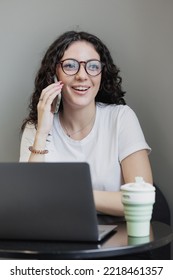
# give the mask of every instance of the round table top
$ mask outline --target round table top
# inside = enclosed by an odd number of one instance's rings
[[[32,241],[8,240],[0,240],[0,258],[35,259],[95,259],[124,256],[126,255],[144,252],[164,246],[170,243],[173,239],[173,233],[170,226],[166,224],[158,222],[152,222],[150,229],[150,236],[146,237],[128,237],[126,229],[126,223],[122,221],[123,222],[117,222],[118,227],[117,230],[101,242],[66,242]]]

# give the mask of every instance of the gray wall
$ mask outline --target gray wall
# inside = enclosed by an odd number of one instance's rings
[[[27,107],[30,95],[33,89],[33,82],[40,60],[50,43],[62,32],[72,29],[83,30],[97,34],[109,47],[116,62],[121,69],[124,82],[124,88],[127,92],[127,102],[136,112],[143,128],[146,138],[152,148],[151,159],[155,181],[159,184],[168,201],[173,214],[173,207],[172,200],[173,196],[172,179],[173,153],[173,108],[173,85],[173,0],[61,0],[0,0],[0,121],[0,161],[17,161],[19,156],[20,132],[20,125],[27,112]]]

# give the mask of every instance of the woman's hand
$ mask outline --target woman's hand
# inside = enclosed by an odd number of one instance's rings
[[[52,127],[54,111],[55,110],[54,101],[56,98],[61,92],[63,85],[61,82],[57,82],[48,86],[44,89],[43,90],[40,96],[40,98],[37,107],[38,114],[38,118],[37,133],[42,134],[40,135],[45,135],[47,136]]]
[[[33,149],[38,150],[45,150],[47,136],[51,129],[52,128],[54,111],[55,111],[55,103],[57,99],[57,97],[61,92],[63,85],[61,82],[56,82],[46,87],[42,92],[37,106],[38,116],[37,128],[35,137],[33,145]],[[43,162],[44,160],[44,154],[31,153],[30,158],[29,156],[29,161],[34,162]]]

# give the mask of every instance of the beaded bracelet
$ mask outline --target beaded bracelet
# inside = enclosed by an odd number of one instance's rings
[[[29,148],[29,149],[31,153],[38,154],[42,154],[43,155],[48,153],[48,150],[38,150],[34,149],[31,145]]]

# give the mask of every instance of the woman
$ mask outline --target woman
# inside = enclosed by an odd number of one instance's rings
[[[42,61],[41,66],[35,80],[35,90],[31,99],[29,116],[24,122],[22,126],[23,133],[21,142],[20,161],[43,162],[85,161],[90,165],[95,203],[97,211],[113,215],[123,216],[123,207],[121,201],[120,186],[124,183],[133,182],[136,176],[142,176],[146,182],[152,183],[152,174],[148,157],[148,153],[150,149],[146,142],[138,120],[134,112],[126,105],[123,97],[125,93],[121,90],[121,79],[119,75],[119,70],[115,65],[109,51],[100,39],[93,35],[85,32],[80,32],[70,31],[61,35],[48,49]],[[59,112],[55,114],[56,103],[62,95]]]

